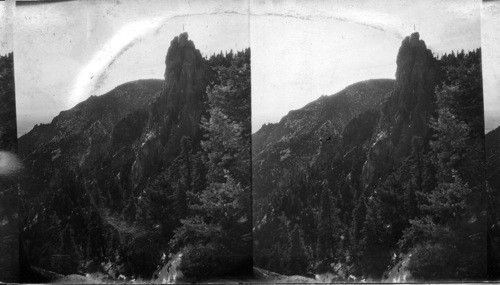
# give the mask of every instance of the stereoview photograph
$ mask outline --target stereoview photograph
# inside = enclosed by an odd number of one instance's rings
[[[350,0],[329,1],[257,0],[48,0],[0,1],[0,283],[144,283],[216,283],[446,283],[500,281],[500,61],[498,32],[500,1],[455,0],[382,1]]]

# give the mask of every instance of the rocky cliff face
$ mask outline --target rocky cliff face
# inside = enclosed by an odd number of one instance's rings
[[[419,39],[419,34],[415,33],[404,39],[398,53],[397,60],[396,81],[393,92],[388,100],[381,109],[381,117],[375,132],[370,141],[372,145],[363,169],[363,184],[367,187],[377,175],[382,174],[391,165],[400,163],[409,153],[411,149],[411,139],[416,136],[427,139],[429,127],[428,123],[430,117],[435,110],[435,89],[439,80],[439,66],[431,51],[426,48],[425,42]]]
[[[48,177],[59,168],[81,169],[84,175],[93,180],[91,173],[98,167],[110,166],[113,178],[125,168],[130,177],[126,177],[130,184],[123,187],[134,188],[142,182],[146,181],[149,175],[169,164],[179,151],[180,141],[183,136],[195,138],[200,136],[199,124],[201,117],[205,110],[206,87],[211,74],[207,64],[186,33],[172,39],[166,58],[165,81],[157,80],[143,80],[124,84],[104,95],[97,97],[93,96],[70,110],[61,112],[50,124],[37,125],[32,131],[20,138],[19,144],[21,155],[30,169],[44,173],[43,177]]]
[[[142,117],[143,124],[140,136],[134,149],[135,157],[132,167],[132,183],[135,188],[157,166],[167,166],[179,151],[180,141],[183,136],[187,136],[196,139],[200,138],[200,132],[199,125],[202,114],[206,111],[206,88],[211,76],[211,70],[199,51],[195,47],[192,41],[188,40],[188,34],[184,33],[172,40],[166,58],[165,84],[161,95],[151,107],[147,115]]]
[[[37,217],[49,217],[56,214],[59,218],[73,223],[75,215],[83,215],[86,224],[95,226],[92,235],[82,229],[81,235],[89,235],[89,240],[105,236],[114,243],[98,246],[104,241],[92,240],[95,258],[102,258],[101,248],[113,256],[107,258],[120,258],[114,251],[125,246],[129,255],[148,250],[156,254],[141,225],[124,223],[119,216],[130,200],[137,199],[143,188],[169,166],[179,153],[182,138],[186,136],[198,142],[202,135],[200,128],[201,117],[207,112],[206,89],[213,77],[212,70],[185,32],[172,40],[166,56],[165,80],[142,80],[126,83],[101,96],[93,96],[69,110],[61,112],[50,124],[41,124],[19,139],[20,155],[26,167],[26,174],[23,183],[23,206],[30,210],[23,213],[24,230],[22,241],[30,253],[43,248],[51,248],[46,243],[56,243],[52,247],[57,247],[57,239],[45,235],[48,230],[41,230],[48,219],[41,220]],[[31,265],[50,268],[50,260],[45,262],[42,258],[27,261]],[[76,240],[84,248],[87,240]],[[143,262],[135,259],[127,262]],[[145,272],[150,269],[136,269]],[[56,199],[66,199],[63,203]],[[155,256],[148,256],[152,261]]]

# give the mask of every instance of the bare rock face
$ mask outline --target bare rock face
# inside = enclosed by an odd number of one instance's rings
[[[19,139],[19,153],[24,165],[22,188],[26,197],[25,201],[26,205],[36,205],[38,196],[51,195],[56,188],[65,191],[87,211],[93,213],[91,219],[102,225],[102,234],[115,237],[134,248],[143,246],[142,242],[146,237],[130,237],[130,226],[124,231],[122,226],[116,224],[116,219],[128,201],[138,196],[150,181],[154,181],[161,172],[165,170],[179,154],[181,141],[184,136],[190,137],[195,144],[203,137],[200,128],[201,117],[208,111],[206,90],[214,75],[208,63],[189,39],[185,32],[172,40],[165,59],[165,79],[140,80],[123,84],[104,95],[91,97],[69,110],[61,112],[50,124],[37,125],[28,133]],[[50,216],[54,207],[45,207],[36,210],[38,216]],[[32,227],[24,231],[29,233],[38,231],[38,222]],[[126,236],[128,240],[117,238],[121,235]],[[27,242],[22,246],[32,246]],[[111,246],[119,247],[118,242]]]
[[[371,148],[363,168],[363,183],[366,188],[377,175],[383,173],[391,165],[400,163],[411,152],[411,139],[416,136],[424,138],[428,136],[428,127],[429,118],[435,110],[435,89],[439,80],[439,64],[427,47],[424,41],[420,40],[418,33],[414,33],[403,40],[397,58],[396,82],[392,94],[381,110],[381,118],[377,128],[371,139]]]
[[[205,105],[206,99],[206,89],[212,74],[211,70],[199,51],[195,47],[192,41],[188,40],[187,32],[173,39],[166,57],[165,88],[160,101],[165,105],[167,112],[163,114],[163,122],[169,124],[169,118],[173,124],[170,132],[162,134],[162,143],[172,144],[175,140],[173,152],[177,150],[182,136],[189,136],[194,138],[199,135],[199,123],[202,115],[207,109]],[[162,114],[153,114],[156,116]]]
[[[179,110],[187,103],[195,103],[197,106],[203,98],[209,73],[207,63],[202,57],[200,52],[195,47],[192,41],[188,40],[188,33],[184,33],[179,36],[174,38],[171,42],[165,61],[166,66],[165,77],[165,88],[164,92],[167,104],[170,110]]]
[[[414,33],[403,41],[398,54],[397,59],[396,83],[394,93],[390,107],[384,114],[387,119],[396,119],[392,127],[392,141],[398,148],[395,152],[396,160],[407,154],[407,148],[413,135],[426,136],[428,129],[428,118],[435,109],[435,90],[439,77],[439,66],[437,61],[430,50],[426,48],[425,42],[419,39],[419,33]]]
[[[189,39],[186,32],[172,39],[166,57],[165,80],[142,80],[126,83],[101,96],[93,96],[69,110],[61,112],[51,123],[38,125],[19,140],[19,149],[21,157],[27,161],[27,168],[37,173],[36,177],[45,177],[44,182],[49,185],[60,169],[81,173],[84,180],[93,181],[98,176],[97,181],[106,181],[100,188],[115,188],[114,193],[129,192],[169,165],[179,152],[182,137],[187,136],[195,140],[201,138],[200,125],[201,118],[207,111],[206,100],[206,88],[212,77],[213,73],[207,62]],[[104,168],[104,174],[96,174]]]
[[[137,187],[143,178],[159,167],[168,165],[176,156],[180,148],[180,142],[183,136],[190,137],[194,139],[200,138],[200,121],[203,114],[206,110],[206,88],[211,76],[211,70],[206,61],[188,38],[188,34],[184,33],[172,39],[165,61],[166,66],[164,90],[158,100],[151,105],[148,117],[141,120],[146,124],[140,131],[141,135],[136,148],[136,153],[131,172],[131,179],[133,187]]]

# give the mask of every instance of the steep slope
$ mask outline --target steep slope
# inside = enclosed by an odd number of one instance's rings
[[[318,100],[299,110],[290,112],[279,124],[266,125],[253,136],[253,187],[258,199],[254,201],[254,233],[256,266],[287,274],[312,274],[333,271],[346,265],[349,271],[379,280],[391,261],[390,251],[394,251],[405,227],[409,226],[408,220],[415,215],[414,194],[403,185],[408,179],[419,182],[418,178],[407,177],[415,167],[409,161],[413,148],[420,146],[419,141],[427,144],[431,136],[430,122],[437,109],[435,89],[440,81],[441,66],[416,32],[403,40],[397,56],[396,80],[368,81],[350,86],[340,94]],[[289,258],[295,258],[292,252],[298,250],[308,257],[301,266],[273,256],[279,251],[290,246],[294,247]],[[290,230],[299,227],[303,244],[290,245]],[[273,231],[279,232],[282,238],[269,239]],[[417,148],[423,157],[429,146],[425,150]],[[359,93],[349,91],[364,87]]]
[[[192,41],[188,40],[188,34],[184,33],[172,40],[166,57],[165,86],[161,95],[158,99],[150,108],[147,115],[134,114],[142,124],[142,128],[137,129],[137,143],[129,148],[135,155],[131,171],[131,183],[134,188],[149,174],[155,171],[155,168],[168,166],[178,153],[180,149],[180,143],[183,136],[191,137],[195,141],[201,138],[199,124],[202,116],[206,111],[206,88],[213,75],[206,61],[195,47]],[[114,133],[115,143],[111,148],[116,149],[120,142],[119,136],[127,132],[129,122],[125,121],[120,127],[120,131]],[[132,129],[136,126],[132,124]]]
[[[428,138],[429,120],[436,108],[434,91],[439,81],[439,67],[438,62],[434,57],[423,41],[419,39],[419,33],[414,33],[403,41],[398,53],[397,59],[396,82],[394,90],[388,102],[384,104],[378,126],[370,141],[371,147],[366,161],[363,167],[363,184],[366,188],[377,175],[382,173],[388,169],[389,165],[398,164],[411,152],[411,142],[414,137]]]
[[[94,167],[98,157],[107,155],[114,157],[119,152],[117,160],[121,157],[133,156],[132,183],[136,187],[144,174],[147,174],[151,167],[168,164],[179,150],[181,136],[199,137],[199,123],[204,106],[203,102],[210,73],[208,66],[199,52],[187,38],[187,34],[182,34],[171,42],[166,61],[165,81],[157,80],[141,80],[124,84],[101,96],[93,96],[69,110],[61,112],[51,123],[38,125],[31,131],[19,139],[19,152],[31,170],[49,169],[60,166],[87,169]]]
[[[306,167],[329,158],[324,156],[328,152],[330,157],[340,146],[343,131],[350,120],[369,109],[379,109],[391,91],[394,87],[394,80],[386,79],[364,81],[354,84],[331,96],[324,96],[300,109],[291,111],[276,124],[266,124],[252,136],[253,174],[253,181],[254,197],[259,198],[266,196],[286,169],[297,167]]]
[[[164,83],[160,80],[140,80],[124,84],[101,96],[93,96],[69,110],[63,111],[48,124],[37,125],[28,133],[19,138],[19,154],[32,174],[36,176],[37,183],[50,183],[50,178],[57,174],[57,169],[67,169],[72,170],[89,165],[98,157],[104,155],[109,147],[114,126],[132,112],[147,106],[160,94]]]
[[[437,61],[416,32],[403,41],[397,59],[396,81],[390,80],[370,80],[352,85],[337,94],[327,97],[323,97],[299,110],[292,111],[277,124],[267,124],[253,136],[253,155],[254,193],[258,198],[266,195],[273,187],[278,178],[283,174],[283,169],[310,166],[323,163],[325,159],[332,159],[342,153],[340,146],[344,145],[344,150],[350,138],[342,135],[346,126],[350,124],[346,131],[352,133],[360,132],[366,134],[365,140],[357,141],[356,146],[364,142],[369,150],[363,168],[362,182],[366,188],[376,176],[386,171],[389,165],[400,163],[409,153],[413,136],[428,137],[428,121],[435,108],[434,90],[437,84],[439,67]],[[363,119],[351,122],[357,116],[370,109],[381,111],[362,115],[371,117],[366,122],[376,124],[371,126],[363,125]],[[346,155],[349,149],[341,155]]]
[[[160,95],[164,84],[163,80],[140,80],[121,85],[106,94],[99,96],[93,96],[69,110],[61,112],[50,124],[37,125],[30,132],[19,138],[19,154],[24,166],[21,182],[22,195],[21,204],[21,223],[23,227],[21,234],[21,270],[24,282],[37,282],[46,280],[46,276],[41,276],[32,266],[39,267],[62,273],[71,273],[65,270],[63,264],[76,264],[75,261],[55,261],[53,255],[58,251],[50,251],[60,245],[60,235],[69,231],[56,221],[79,220],[74,226],[83,228],[72,231],[79,237],[73,241],[81,246],[88,243],[88,235],[92,227],[97,227],[100,235],[112,235],[117,232],[99,216],[99,203],[91,196],[93,188],[86,186],[95,184],[92,172],[102,172],[102,164],[109,155],[109,148],[111,144],[113,130],[116,124],[138,109],[145,108]],[[45,253],[41,254],[35,252],[44,248]],[[51,216],[56,219],[49,223]],[[95,240],[96,244],[103,242]]]
[[[23,222],[24,270],[29,266],[36,266],[62,273],[74,273],[83,254],[87,261],[111,261],[113,272],[126,272],[130,274],[151,274],[161,256],[158,245],[151,241],[151,236],[145,235],[145,226],[122,218],[127,205],[135,207],[140,195],[147,184],[157,180],[157,176],[169,166],[179,154],[183,137],[190,137],[194,146],[203,137],[200,128],[201,117],[208,109],[206,90],[214,75],[208,63],[188,38],[187,32],[171,40],[166,59],[165,80],[141,80],[124,84],[104,95],[90,98],[67,111],[62,112],[49,124],[38,125],[19,140],[20,154],[26,167],[25,178],[23,182]],[[61,248],[65,248],[64,258],[70,258],[71,262],[60,260]],[[55,238],[56,232],[60,232],[61,238]],[[37,281],[36,277],[25,281]]]

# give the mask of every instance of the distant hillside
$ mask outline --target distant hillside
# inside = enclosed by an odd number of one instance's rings
[[[279,123],[265,125],[252,136],[253,170],[253,184],[254,194],[257,199],[265,197],[276,184],[277,180],[287,169],[312,165],[316,161],[326,159],[325,150],[334,148],[340,143],[343,131],[349,121],[369,109],[379,109],[387,99],[394,87],[394,80],[388,79],[378,79],[365,81],[354,84],[331,96],[324,96],[300,109],[292,111],[281,119]]]
[[[126,83],[101,96],[93,96],[69,110],[63,111],[48,124],[37,125],[29,132],[19,138],[19,152],[23,159],[32,162],[28,166],[34,171],[46,170],[50,171],[52,167],[58,164],[58,158],[67,160],[60,163],[68,163],[67,168],[85,164],[89,158],[90,150],[95,151],[107,148],[111,142],[113,129],[117,123],[135,111],[146,107],[158,97],[163,88],[164,80],[151,80],[142,80]]]

